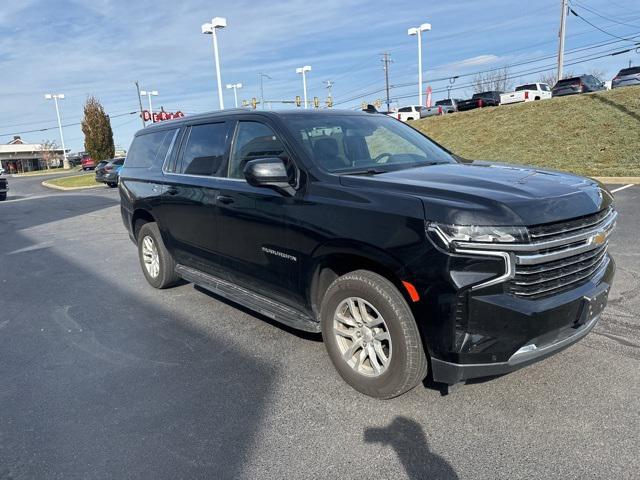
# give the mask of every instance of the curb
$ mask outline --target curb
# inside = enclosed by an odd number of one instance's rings
[[[76,187],[65,187],[51,184],[45,181],[42,181],[41,185],[48,188],[57,190],[66,191],[84,190],[88,189],[103,188],[107,185],[104,184],[100,184],[88,186]]]
[[[612,184],[640,184],[640,177],[592,177],[603,183]]]

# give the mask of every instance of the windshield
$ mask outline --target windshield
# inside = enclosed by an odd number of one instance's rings
[[[639,74],[640,72],[640,67],[632,67],[630,68],[622,69],[618,74],[618,76],[622,76],[635,74]]]
[[[453,157],[420,133],[400,122],[387,116],[375,114],[367,115],[338,115],[293,115],[287,119],[286,125],[316,163],[323,169],[330,172],[341,173],[368,171],[379,173],[387,171],[439,163],[451,163],[456,162]]]

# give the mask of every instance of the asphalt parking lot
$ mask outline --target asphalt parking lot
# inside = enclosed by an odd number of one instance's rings
[[[640,467],[640,227],[640,185],[615,193],[620,217],[610,248],[619,268],[607,310],[596,329],[577,345],[536,365],[493,380],[465,385],[446,396],[430,386],[419,387],[399,398],[383,402],[363,396],[344,384],[332,367],[318,336],[297,333],[186,284],[160,292],[147,285],[139,268],[136,251],[120,221],[117,191],[106,188],[80,193],[63,193],[42,189],[37,178],[11,178],[9,200],[0,204],[0,479],[249,478],[447,479],[506,478],[638,478]]]

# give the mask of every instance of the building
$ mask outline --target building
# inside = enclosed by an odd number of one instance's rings
[[[63,150],[59,148],[48,150],[41,144],[30,144],[23,141],[20,136],[15,136],[8,144],[0,145],[0,164],[7,173],[22,173],[47,168],[47,158],[49,158],[49,166],[61,166]]]

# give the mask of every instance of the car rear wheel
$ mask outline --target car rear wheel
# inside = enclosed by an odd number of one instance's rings
[[[155,288],[162,289],[172,286],[180,279],[175,272],[175,262],[164,245],[157,224],[153,222],[143,224],[140,229],[137,236],[139,259],[142,270],[149,284]]]
[[[427,361],[417,324],[407,303],[394,284],[382,276],[367,270],[358,270],[339,277],[328,287],[321,304],[321,325],[324,342],[329,355],[337,371],[347,383],[360,392],[373,397],[383,399],[393,398],[404,393],[418,385],[427,376]]]
[[[111,188],[115,188],[117,187],[117,183],[113,182],[110,182],[106,184]]]
[[[4,193],[0,193],[0,201],[5,201],[7,198],[7,194],[5,191]]]

